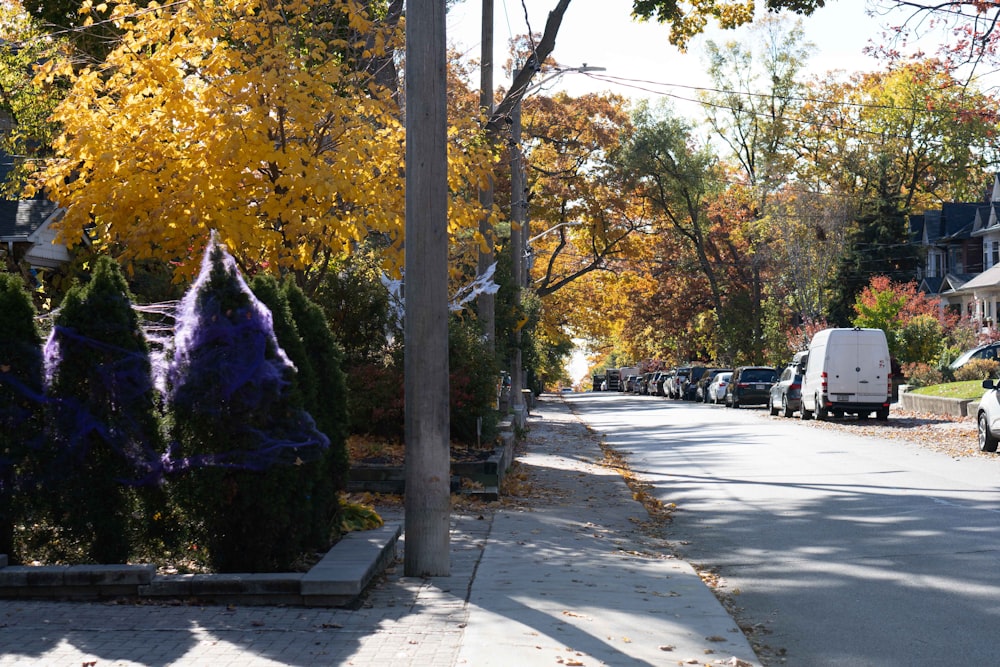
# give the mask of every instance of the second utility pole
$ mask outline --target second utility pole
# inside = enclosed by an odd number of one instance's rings
[[[494,103],[493,78],[493,14],[493,0],[482,0],[482,8],[481,63],[480,67],[481,77],[480,106],[482,114],[488,119],[492,116]],[[482,216],[479,223],[479,232],[482,237],[478,258],[477,275],[484,275],[490,266],[496,261],[494,251],[494,231],[490,222],[490,217],[494,202],[493,178],[491,173],[486,184],[479,192],[479,199],[482,210]],[[477,298],[477,308],[479,320],[490,351],[495,350],[495,294],[482,292]]]

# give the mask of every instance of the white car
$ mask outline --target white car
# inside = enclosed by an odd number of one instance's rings
[[[710,403],[717,404],[721,403],[725,394],[727,386],[732,375],[731,371],[717,374],[708,386],[708,399]]]
[[[993,379],[988,379],[983,381],[982,385],[985,390],[978,407],[977,418],[978,443],[982,452],[996,452],[998,445],[998,435],[1000,435],[1000,394],[998,394],[998,388]]]

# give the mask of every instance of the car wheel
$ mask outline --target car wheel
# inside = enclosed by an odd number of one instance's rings
[[[985,412],[980,412],[977,419],[978,429],[978,441],[981,451],[986,452],[996,452],[998,444],[997,438],[992,434],[990,430],[987,416]]]
[[[829,412],[823,407],[817,403],[817,406],[815,416],[817,420],[822,421],[828,420],[830,416]]]
[[[780,410],[774,406],[773,398],[769,398],[768,404],[769,406],[769,411],[771,416],[777,416]]]
[[[739,409],[740,407],[739,401],[734,396],[732,402],[732,407],[735,409]]]
[[[881,421],[888,421],[889,411],[888,409],[881,409],[876,412],[876,420]]]
[[[793,417],[794,411],[789,408],[786,396],[782,396],[782,413],[784,417],[789,418]]]
[[[806,409],[804,401],[800,404],[800,416],[801,420],[806,421],[812,419],[813,415],[812,412]]]

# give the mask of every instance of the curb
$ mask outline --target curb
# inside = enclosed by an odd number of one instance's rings
[[[978,402],[968,399],[948,398],[944,397],[924,396],[907,391],[900,394],[899,399],[899,404],[903,409],[918,412],[961,417],[965,417],[975,413]],[[972,403],[976,405],[969,408]]]
[[[342,607],[352,605],[372,580],[395,559],[402,526],[398,524],[388,524],[376,529],[348,533],[315,565],[306,573],[249,573],[157,575],[155,565],[85,565],[7,566],[7,555],[0,555],[0,599],[25,599],[91,600],[112,598],[163,599],[191,598],[219,604],[236,603],[247,605],[286,605],[324,607]]]

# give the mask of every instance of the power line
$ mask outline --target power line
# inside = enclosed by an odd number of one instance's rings
[[[742,113],[756,117],[776,120],[771,114],[758,111],[753,108],[740,108],[701,98],[693,98],[648,87],[640,84],[679,88],[700,92],[768,99],[776,98],[784,100],[813,103],[833,107],[843,107],[884,111],[893,111],[925,115],[953,117],[960,115],[954,111],[921,107],[903,107],[881,104],[857,102],[838,101],[796,96],[780,96],[763,93],[730,90],[627,78],[598,74],[586,74],[593,79],[632,88],[664,97],[697,104],[703,107]],[[905,135],[890,134],[860,126],[852,120],[835,122],[825,120],[820,122],[787,114],[778,116],[777,120],[804,125],[818,129],[827,128],[848,131],[856,135],[866,135],[886,139],[906,140],[911,138]]]
[[[639,85],[660,86],[672,88],[680,88],[697,92],[767,99],[777,98],[789,101],[811,103],[822,105],[893,111],[898,111],[937,115],[955,115],[950,110],[900,106],[876,103],[856,102],[790,95],[784,96],[764,93],[707,87],[620,77],[598,73],[589,73],[588,76],[594,79],[682,100],[705,104],[702,100],[683,97],[674,93],[669,93]]]

